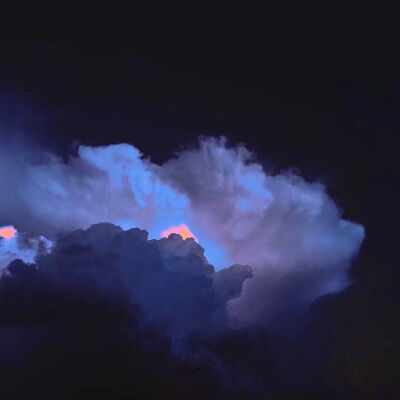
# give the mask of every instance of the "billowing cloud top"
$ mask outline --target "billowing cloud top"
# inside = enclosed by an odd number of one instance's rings
[[[56,232],[88,227],[99,222],[109,222],[127,229],[135,226],[148,230],[150,239],[156,238],[173,226],[185,224],[205,250],[204,256],[218,270],[233,264],[251,265],[255,276],[245,282],[241,296],[229,302],[228,308],[231,321],[268,323],[279,320],[285,313],[304,310],[318,296],[341,289],[347,284],[347,270],[364,237],[364,230],[362,226],[342,219],[338,209],[326,193],[324,186],[318,183],[309,183],[300,177],[289,173],[268,175],[244,146],[229,147],[224,138],[216,139],[200,139],[198,147],[179,152],[176,157],[159,166],[147,159],[132,145],[122,144],[99,147],[81,146],[77,155],[64,162],[55,156],[47,155],[34,164],[14,159],[19,183],[18,189],[6,178],[4,182],[8,196],[13,196],[13,207],[8,214],[9,221],[22,231],[34,231],[53,239]],[[8,155],[1,158],[6,163]],[[27,218],[18,217],[22,212]],[[150,290],[145,284],[143,291]],[[0,204],[5,209],[8,204]],[[158,292],[153,290],[152,297]]]

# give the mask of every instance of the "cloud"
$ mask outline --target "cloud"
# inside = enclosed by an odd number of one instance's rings
[[[20,259],[28,263],[32,263],[37,255],[48,252],[52,245],[51,241],[42,236],[38,237],[28,237],[27,235],[19,233],[12,225],[8,226],[0,227],[0,270],[7,266],[12,260]]]
[[[322,349],[310,343],[343,329],[339,321],[319,337],[312,328],[302,326],[303,331],[294,342],[265,330],[285,326],[321,295],[343,289],[349,282],[347,271],[363,240],[364,227],[341,218],[341,213],[319,182],[310,183],[291,173],[268,174],[244,146],[229,146],[225,139],[200,139],[197,147],[182,150],[162,165],[154,164],[131,145],[123,144],[100,147],[81,146],[76,154],[65,160],[50,154],[11,146],[0,148],[0,176],[4,195],[0,199],[0,223],[5,226],[13,225],[18,231],[13,239],[0,238],[0,261],[3,267],[14,259],[3,271],[0,280],[0,352],[2,356],[0,385],[5,396],[40,398],[70,398],[71,394],[84,389],[154,398],[244,398],[248,396],[278,398],[327,397],[334,389],[341,393],[352,393],[347,387],[337,389],[336,372],[320,360]],[[177,234],[161,239],[163,231],[184,224],[196,239],[183,239]],[[312,317],[316,326],[321,326],[317,317]],[[347,356],[347,341],[341,351]],[[7,175],[8,165],[16,165]],[[323,380],[324,388],[314,384]]]
[[[49,253],[40,255],[36,258],[36,267],[61,285],[85,286],[108,293],[116,291],[126,292],[133,304],[137,304],[143,316],[148,322],[162,327],[175,344],[185,339],[188,334],[215,334],[226,326],[226,306],[228,300],[239,295],[243,281],[252,277],[249,267],[238,265],[216,273],[204,256],[204,250],[192,239],[183,240],[179,235],[173,234],[166,238],[158,240],[148,240],[148,232],[136,228],[125,231],[114,225],[106,223],[92,225],[88,230],[79,230],[59,237],[54,247]]]
[[[210,240],[225,250],[230,262],[250,264],[254,271],[254,278],[245,283],[242,295],[230,303],[231,316],[242,321],[252,322],[261,320],[268,323],[286,313],[303,311],[317,296],[342,289],[348,282],[347,273],[352,258],[356,255],[364,236],[364,228],[360,225],[342,220],[338,209],[319,183],[309,183],[300,177],[289,173],[283,173],[273,176],[266,174],[261,165],[254,162],[254,156],[243,146],[229,148],[224,139],[210,139],[201,141],[198,148],[184,151],[158,169],[159,174],[173,187],[187,196],[190,202],[189,220],[200,236],[207,235]]]
[[[66,161],[49,154],[37,157],[35,162],[19,162],[18,189],[8,223],[14,223],[18,228],[54,239],[57,232],[81,228],[86,229],[97,222],[111,222],[127,229],[135,226],[148,230],[150,238],[158,238],[166,229],[185,224],[205,250],[205,258],[219,270],[233,264],[243,264],[252,266],[254,278],[245,282],[241,296],[229,301],[229,313],[232,322],[272,324],[288,315],[306,310],[314,299],[324,294],[340,290],[349,283],[347,272],[352,260],[356,256],[364,236],[364,229],[361,225],[343,220],[340,211],[326,193],[324,186],[318,182],[310,183],[298,176],[287,172],[270,175],[256,161],[255,155],[243,146],[229,146],[224,138],[202,138],[196,148],[184,149],[162,165],[154,164],[132,145],[122,144],[98,147],[80,146],[77,154]],[[9,181],[4,180],[9,192],[15,191]],[[26,214],[28,218],[16,218],[16,214]]]
[[[65,271],[61,267],[52,273],[15,259],[0,280],[0,351],[1,355],[0,376],[1,393],[4,398],[58,399],[85,398],[145,398],[164,399],[173,394],[176,399],[195,398],[200,395],[218,394],[218,384],[210,385],[215,379],[209,369],[203,368],[200,373],[192,374],[192,370],[197,371],[199,363],[194,360],[183,361],[172,353],[169,339],[163,331],[145,322],[135,304],[130,301],[129,294],[119,284],[109,285],[101,266],[89,265],[85,281],[76,279],[79,274],[83,275],[82,266]],[[74,248],[76,260],[79,252],[85,258],[85,251]]]
[[[37,398],[67,397],[75,390],[86,388],[121,390],[125,393],[153,393],[154,398],[165,398],[165,391],[176,394],[180,399],[192,394],[198,396],[217,390],[209,381],[203,383],[203,375],[212,381],[216,378],[211,355],[197,357],[189,343],[191,336],[207,340],[227,330],[226,304],[228,300],[239,295],[243,281],[252,277],[249,266],[236,265],[217,273],[204,257],[204,250],[192,239],[183,240],[179,235],[171,234],[168,238],[148,240],[148,232],[136,228],[125,231],[119,227],[108,223],[101,223],[84,230],[78,230],[59,236],[55,244],[48,252],[37,255],[34,265],[18,260],[12,261],[4,271],[0,279],[0,346],[4,364],[8,368],[0,378],[3,393],[33,392]],[[13,368],[18,368],[25,382],[22,389],[4,377],[15,377]],[[183,391],[172,384],[176,381],[190,385]],[[191,369],[198,370],[200,364],[204,366],[192,377]],[[23,364],[18,358],[24,352]],[[46,378],[41,381],[37,371]],[[185,378],[185,368],[190,375]]]
[[[81,146],[76,157],[72,157],[67,164],[55,157],[51,157],[50,161],[28,169],[24,190],[30,195],[26,205],[31,212],[41,221],[41,225],[47,230],[52,229],[56,231],[90,227],[93,223],[104,222],[119,222],[157,231],[157,238],[163,227],[168,228],[171,222],[179,221],[184,217],[188,202],[184,195],[178,193],[162,182],[151,170],[152,164],[142,156],[135,147],[125,144],[94,148]],[[55,208],[58,212],[54,213]]]

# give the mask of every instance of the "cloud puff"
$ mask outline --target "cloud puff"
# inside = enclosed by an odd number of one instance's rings
[[[325,192],[325,188],[320,183],[308,183],[298,176],[287,173],[271,176],[266,174],[260,165],[252,161],[252,155],[245,147],[227,148],[225,140],[210,139],[200,142],[199,148],[182,152],[177,158],[169,161],[160,168],[160,173],[172,186],[186,194],[191,203],[189,217],[201,234],[208,234],[209,238],[226,250],[229,260],[239,263],[247,262],[254,269],[255,279],[247,282],[240,298],[231,303],[231,315],[243,320],[251,321],[259,319],[270,321],[275,315],[279,316],[284,312],[304,309],[315,297],[344,288],[347,282],[347,271],[352,257],[356,254],[364,236],[363,226],[340,219],[340,211]]]
[[[34,237],[29,237],[26,235],[20,233],[12,226],[7,226],[3,227],[0,227],[0,270],[7,266],[13,259],[20,259],[28,263],[33,262],[35,257],[39,254],[48,252],[52,245],[51,241],[42,236],[38,238]]]
[[[169,398],[173,394],[176,399],[199,398],[221,398],[210,364],[203,366],[193,358],[185,361],[171,352],[170,341],[163,331],[149,324],[132,300],[132,294],[124,285],[124,280],[111,263],[106,269],[104,263],[89,263],[99,255],[95,248],[91,255],[90,246],[78,245],[75,238],[66,239],[65,245],[55,250],[54,258],[43,258],[36,266],[15,259],[7,268],[0,279],[0,382],[2,397],[7,398],[57,399],[110,398],[145,398],[158,399]],[[96,237],[111,235],[114,227],[94,227],[80,236],[98,235]],[[63,263],[68,253],[76,263],[67,267]],[[58,264],[49,269],[51,262],[58,260]]]
[[[232,321],[266,323],[278,320],[288,313],[301,312],[318,296],[341,289],[348,284],[347,271],[364,237],[364,227],[342,219],[340,212],[326,193],[323,184],[307,182],[299,176],[284,172],[276,175],[268,175],[255,160],[255,156],[243,146],[230,147],[224,138],[200,139],[198,147],[180,151],[176,157],[159,166],[144,157],[135,147],[125,144],[96,147],[81,146],[77,154],[66,162],[49,154],[35,163],[23,163],[15,204],[22,204],[22,213],[29,215],[29,230],[34,226],[38,233],[53,238],[55,232],[88,227],[93,223],[108,222],[117,224],[126,229],[137,226],[148,230],[150,238],[159,238],[162,232],[173,226],[186,224],[205,251],[205,256],[218,269],[234,264],[246,264],[252,266],[254,278],[245,283],[242,295],[229,303],[229,311]],[[20,219],[21,228],[28,223]]]
[[[41,221],[40,225],[46,229],[55,231],[89,227],[94,223],[103,222],[117,222],[130,227],[139,226],[157,232],[157,238],[161,229],[170,227],[171,223],[185,219],[185,213],[189,203],[184,195],[176,192],[170,186],[165,184],[151,171],[152,165],[148,160],[142,158],[141,154],[135,147],[125,144],[94,148],[81,146],[76,157],[72,157],[67,164],[52,155],[48,162],[28,168],[23,190],[27,194],[26,207]]]
[[[185,339],[188,334],[215,334],[226,327],[226,309],[227,301],[240,295],[242,282],[252,276],[250,267],[237,265],[217,273],[204,256],[204,250],[192,239],[183,240],[179,235],[174,234],[159,240],[148,240],[148,232],[136,228],[125,231],[118,227],[107,222],[91,226],[88,230],[79,230],[59,237],[52,251],[37,257],[36,263],[38,270],[43,272],[58,284],[79,287],[83,285],[103,293],[126,292],[133,304],[137,304],[147,322],[160,326],[177,343]]]

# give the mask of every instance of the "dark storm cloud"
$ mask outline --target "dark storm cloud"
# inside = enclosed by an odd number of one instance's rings
[[[227,301],[240,295],[241,287],[244,280],[251,278],[252,274],[249,267],[237,265],[217,273],[204,257],[204,250],[192,239],[183,240],[179,235],[172,235],[168,238],[157,240],[148,240],[148,232],[137,229],[123,230],[115,225],[104,223],[95,225],[85,231],[79,230],[59,237],[54,247],[48,254],[39,255],[36,259],[37,269],[60,285],[84,286],[107,293],[125,291],[133,303],[138,305],[144,318],[150,322],[162,326],[173,340],[184,340],[186,335],[193,332],[209,334],[217,332],[225,327],[227,318],[226,311]]]
[[[125,231],[111,224],[103,223],[67,234],[61,235],[49,253],[38,255],[35,264],[28,264],[16,259],[4,270],[0,283],[0,318],[3,362],[23,369],[27,386],[36,384],[51,392],[61,390],[54,382],[34,382],[38,377],[32,369],[36,362],[46,372],[54,358],[60,357],[60,370],[46,373],[58,380],[65,374],[72,377],[72,383],[65,384],[66,391],[92,384],[95,388],[96,374],[109,374],[115,367],[124,369],[114,373],[100,387],[124,388],[128,392],[135,390],[127,380],[128,375],[143,367],[144,371],[134,378],[135,385],[141,378],[167,379],[168,374],[178,374],[168,369],[178,368],[179,362],[176,354],[190,354],[191,350],[186,343],[192,335],[205,338],[217,335],[226,329],[226,302],[239,294],[242,283],[252,275],[249,267],[237,265],[217,273],[204,257],[202,248],[192,240],[183,240],[178,234],[159,240],[148,240],[146,231],[135,229]],[[82,366],[75,364],[74,357],[93,368],[95,373],[88,372],[82,379]],[[24,366],[20,365],[19,352],[25,352]],[[103,364],[94,367],[92,357]],[[52,348],[56,349],[57,357],[50,354]],[[157,378],[158,374],[166,374],[165,378]],[[148,393],[154,389],[141,387]],[[200,388],[200,392],[207,392],[208,388]],[[123,363],[119,367],[111,363]],[[137,350],[128,350],[133,345]],[[151,373],[150,368],[159,369]]]
[[[0,385],[4,396],[28,397],[32,399],[69,398],[74,393],[96,390],[99,396],[109,394],[112,399],[130,395],[154,399],[188,399],[258,398],[262,395],[277,399],[283,393],[289,393],[293,399],[311,393],[325,394],[311,384],[315,376],[313,348],[307,349],[308,358],[298,351],[306,344],[299,336],[297,344],[261,329],[232,330],[227,323],[227,300],[239,297],[243,282],[252,278],[251,267],[236,265],[216,272],[204,257],[204,250],[191,239],[183,240],[178,234],[159,240],[148,240],[146,231],[135,229],[125,231],[114,225],[102,222],[89,228],[61,235],[50,251],[37,256],[35,265],[16,260],[4,269],[0,282]]]
[[[82,281],[77,284],[73,277],[58,275],[58,279],[19,260],[15,260],[0,281],[0,389],[2,398],[61,399],[111,398],[168,398],[172,394],[179,399],[202,397],[214,392],[215,379],[204,368],[202,374],[193,375],[198,363],[184,362],[172,354],[169,339],[164,332],[144,322],[137,306],[130,301],[129,296],[118,284],[108,285]]]

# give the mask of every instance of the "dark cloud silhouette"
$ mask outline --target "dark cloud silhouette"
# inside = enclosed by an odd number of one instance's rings
[[[167,239],[148,240],[147,232],[136,228],[126,231],[107,222],[82,230],[60,235],[50,252],[38,255],[33,265],[16,259],[4,269],[0,282],[0,384],[4,398],[50,399],[54,398],[175,399],[260,399],[350,399],[379,398],[380,394],[392,399],[396,391],[396,375],[387,376],[378,369],[393,373],[392,365],[397,354],[380,329],[375,329],[362,299],[369,291],[355,286],[341,294],[320,298],[310,311],[295,319],[297,326],[289,336],[273,333],[264,328],[247,326],[232,327],[227,316],[227,301],[239,296],[243,282],[252,278],[251,267],[236,265],[216,272],[205,258],[203,250],[194,240],[172,235]],[[358,320],[356,329],[351,326],[355,314]]]
[[[207,377],[180,374],[186,365],[171,353],[169,337],[158,329],[145,323],[137,307],[129,301],[127,294],[116,287],[112,290],[85,283],[79,284],[65,278],[57,279],[16,259],[8,268],[7,273],[2,279],[0,287],[1,309],[0,329],[1,367],[1,392],[3,398],[59,399],[84,398],[91,393],[100,396],[109,393],[112,399],[133,395],[143,398],[166,398],[165,393],[175,393],[179,399],[188,396],[200,398],[214,387],[207,382]]]
[[[210,354],[201,356],[200,351],[186,363],[183,358],[195,353],[188,343],[191,336],[205,339],[220,333],[227,328],[226,302],[239,294],[243,281],[252,275],[249,267],[236,265],[218,274],[203,256],[204,250],[192,239],[183,240],[178,234],[159,240],[147,240],[147,232],[139,229],[124,231],[115,225],[104,223],[90,227],[87,231],[80,230],[60,236],[50,253],[37,255],[36,264],[28,264],[16,259],[4,270],[0,283],[0,312],[2,365],[8,366],[2,375],[4,393],[33,393],[31,398],[70,393],[82,389],[116,390],[125,393],[144,393],[158,398],[162,392],[161,387],[152,387],[150,380],[155,380],[184,398],[190,393],[200,398],[217,384],[201,381],[217,379],[204,368],[192,378],[191,368],[203,362],[214,363]],[[19,389],[17,380],[18,370],[23,374],[24,387]],[[185,387],[169,387],[179,378],[177,384]]]
[[[36,257],[37,268],[57,282],[80,286],[84,284],[97,290],[112,292],[116,290],[125,290],[133,303],[138,305],[144,316],[152,323],[163,326],[173,339],[178,341],[190,332],[207,333],[216,332],[225,326],[227,318],[226,307],[228,300],[239,295],[243,281],[252,276],[249,267],[237,265],[217,274],[204,256],[204,250],[192,239],[183,240],[179,235],[174,234],[159,240],[148,240],[148,232],[136,228],[125,231],[113,224],[104,223],[95,225],[85,231],[80,230],[59,237],[51,253]]]

